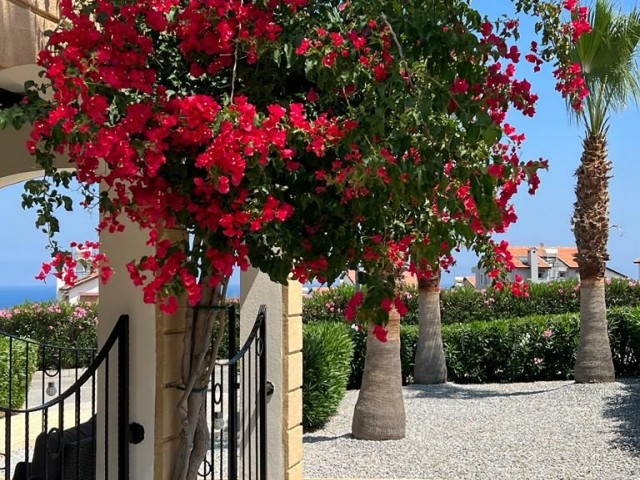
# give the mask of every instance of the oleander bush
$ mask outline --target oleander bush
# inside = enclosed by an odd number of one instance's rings
[[[351,361],[353,353],[353,343],[348,333],[348,328],[344,324],[329,322],[323,322],[303,326],[303,426],[306,431],[321,428],[336,411],[345,393],[351,367]]]
[[[0,337],[0,407],[10,409],[18,409],[23,407],[26,397],[31,378],[37,367],[38,361],[38,350],[32,345],[27,342],[17,340],[6,337]],[[0,412],[0,416],[4,416],[4,412]]]
[[[59,363],[61,368],[69,368],[88,365],[94,356],[92,352],[97,346],[97,304],[78,304],[72,305],[65,302],[54,302],[27,303],[4,310],[0,310],[0,331],[14,336],[50,346],[41,348],[39,355],[44,366]]]
[[[537,315],[512,319],[444,325],[442,331],[449,381],[460,383],[517,382],[572,379],[579,336],[579,315],[575,313],[554,315]],[[611,308],[608,313],[610,341],[617,375],[640,375],[640,308]],[[418,325],[401,325],[401,355],[403,384],[412,383],[413,362],[418,338]],[[350,329],[350,335],[354,348],[348,386],[351,390],[359,388],[362,378],[366,348],[366,331]]]
[[[355,289],[353,286],[344,284],[337,287],[322,291],[315,292],[305,298],[303,302],[303,322],[307,323],[332,321],[337,322],[343,322],[345,318],[344,312],[348,302],[355,293]]]
[[[579,286],[576,280],[563,280],[551,282],[531,284],[528,297],[516,297],[507,289],[500,291],[491,288],[484,291],[477,290],[469,287],[454,289],[443,289],[440,294],[442,323],[448,324],[507,319],[536,315],[562,314],[579,312]],[[304,300],[303,321],[307,323],[322,321],[344,321],[344,309],[354,292],[353,286],[344,285],[321,292],[316,292]],[[640,282],[622,279],[607,280],[606,293],[607,305],[611,307],[640,307]],[[417,292],[415,287],[405,287],[403,297],[410,311],[401,321],[406,325],[417,324]]]
[[[460,383],[476,383],[519,382],[547,380],[564,380],[572,377],[579,332],[579,320],[577,314],[561,314],[563,315],[533,316],[516,319],[466,323],[446,326],[443,330],[443,340],[447,362],[449,380]]]

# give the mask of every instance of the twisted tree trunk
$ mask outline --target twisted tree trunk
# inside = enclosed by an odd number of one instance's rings
[[[355,438],[367,440],[391,440],[404,438],[405,434],[406,423],[402,387],[402,380],[400,354],[400,315],[393,309],[389,315],[387,342],[382,343],[373,335],[374,325],[370,324],[368,330],[364,372],[361,387],[355,408],[352,424],[352,433]]]
[[[181,427],[178,451],[171,480],[196,480],[198,471],[206,455],[210,438],[205,406],[205,396],[227,323],[226,309],[216,309],[210,307],[223,306],[226,296],[227,279],[215,289],[206,288],[200,308],[187,310],[182,369],[182,375],[184,392],[177,406],[177,411]],[[208,285],[206,278],[202,285]]]
[[[440,305],[440,271],[428,279],[418,279],[418,301],[419,337],[417,345],[414,368],[414,380],[416,384],[437,384],[446,383],[447,377],[446,360],[442,341]]]
[[[607,148],[605,135],[592,133],[584,140],[583,153],[580,165],[576,172],[577,179],[575,208],[572,223],[578,251],[576,258],[578,264],[580,276],[580,341],[575,364],[575,382],[610,382],[616,380],[608,335],[605,293],[605,276],[606,262],[609,258],[607,251],[609,228],[609,203],[608,184],[611,165],[607,157]]]

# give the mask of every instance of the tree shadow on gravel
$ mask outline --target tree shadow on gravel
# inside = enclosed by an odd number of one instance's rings
[[[468,388],[464,386],[450,383],[439,385],[411,385],[403,388],[417,397],[430,398],[472,400],[495,397],[509,397],[526,396],[542,394],[561,389],[568,388],[574,384],[567,384],[560,386],[535,390],[506,392],[499,392],[486,389]]]
[[[334,441],[343,438],[352,438],[352,434],[346,434],[333,436],[321,435],[315,435],[312,433],[305,434],[303,438],[303,443],[308,443],[310,444],[330,441]]]
[[[612,448],[619,448],[627,451],[635,455],[640,455],[640,379],[636,378],[623,378],[618,380],[623,386],[624,393],[608,398],[603,415],[606,418],[616,420],[620,423],[613,430],[617,437],[611,441]]]

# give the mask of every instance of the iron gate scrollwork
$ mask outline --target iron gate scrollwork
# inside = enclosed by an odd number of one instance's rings
[[[98,473],[96,463],[98,448],[104,449],[104,460],[99,477],[109,479],[116,472],[118,480],[128,480],[129,348],[129,317],[122,314],[99,353],[92,349],[80,349],[43,344],[5,334],[0,334],[7,348],[8,362],[0,372],[6,374],[5,381],[0,383],[0,423],[3,433],[0,439],[0,478],[7,480],[28,480],[34,478],[45,480],[94,480]],[[98,381],[106,400],[101,402],[103,423],[97,421],[97,407]]]
[[[267,479],[267,419],[266,412],[267,390],[267,369],[266,308],[263,304],[260,308],[251,332],[242,347],[238,351],[238,315],[235,306],[228,308],[228,359],[218,360],[212,374],[205,405],[208,414],[211,433],[209,451],[198,473],[199,478],[210,480]]]

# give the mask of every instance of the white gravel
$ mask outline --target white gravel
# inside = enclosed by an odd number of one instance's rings
[[[405,387],[404,396],[407,419],[406,437],[399,441],[376,442],[355,440],[350,436],[351,419],[358,392],[349,390],[337,414],[324,428],[304,436],[304,478],[437,479],[566,479],[623,480],[640,479],[640,379],[633,378],[610,384],[579,385],[568,381],[507,384],[418,386]]]

